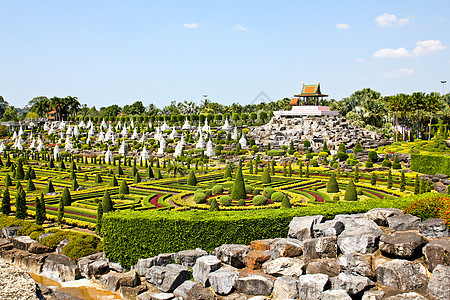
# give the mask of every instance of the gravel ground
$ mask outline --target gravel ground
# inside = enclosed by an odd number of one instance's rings
[[[5,300],[13,299],[18,300],[32,300],[38,299],[36,295],[36,284],[35,282],[28,273],[14,266],[6,263],[0,259],[0,299]]]

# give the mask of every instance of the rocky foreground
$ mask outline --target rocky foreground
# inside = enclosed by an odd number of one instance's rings
[[[6,263],[0,259],[0,298],[5,300],[9,299],[14,300],[32,300],[37,299],[37,286],[34,280],[30,276],[27,272],[13,265]]]
[[[128,273],[119,264],[108,261],[102,252],[82,258],[77,263],[59,254],[34,254],[14,248],[9,244],[0,245],[0,256],[9,261],[26,269],[60,281],[72,280],[82,277],[93,279],[102,284],[106,289],[117,292],[125,299],[159,300],[166,299],[221,299],[225,300],[266,299],[320,299],[324,300],[341,299],[390,300],[413,299],[450,299],[450,239],[448,230],[442,219],[431,219],[423,221],[413,215],[405,215],[398,209],[381,208],[372,210],[364,214],[338,215],[332,220],[327,220],[322,216],[295,217],[290,224],[288,237],[254,241],[249,245],[222,245],[210,253],[200,249],[161,254],[157,256],[139,260]],[[10,238],[18,247],[17,236]]]

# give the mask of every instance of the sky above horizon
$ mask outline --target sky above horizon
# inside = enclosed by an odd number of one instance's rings
[[[77,96],[80,102],[98,108],[115,104],[122,106],[140,100],[147,106],[151,103],[160,108],[170,104],[171,100],[200,102],[205,94],[212,101],[228,105],[233,103],[248,104],[261,101],[278,100],[300,92],[302,84],[321,83],[322,92],[337,100],[347,97],[357,90],[370,87],[384,95],[402,93],[442,91],[441,80],[450,80],[450,0],[424,1],[255,1],[41,1],[0,1],[0,93],[11,106],[23,107],[33,98],[39,96],[54,97]],[[450,91],[450,86],[445,85],[445,92]]]

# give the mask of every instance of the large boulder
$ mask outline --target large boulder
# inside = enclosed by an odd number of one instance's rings
[[[414,263],[406,260],[402,260],[396,259],[380,265],[376,270],[377,278],[377,282],[382,285],[399,289],[406,291],[411,291],[415,289],[426,285],[427,279],[428,279],[427,275],[426,268],[419,263]]]
[[[441,239],[432,241],[427,244],[422,250],[425,257],[427,268],[432,272],[436,266],[440,264],[446,266],[450,266],[450,238],[443,238]]]
[[[187,267],[193,267],[195,264],[197,259],[200,257],[208,255],[209,254],[205,251],[201,249],[197,249],[193,250],[187,250],[181,251],[175,254],[174,259],[175,257],[175,262]]]
[[[15,254],[14,264],[32,273],[39,274],[43,271],[42,270],[43,265],[49,254],[32,254],[28,252],[24,251],[17,251]]]
[[[89,265],[94,262],[100,260],[106,260],[106,259],[103,252],[99,252],[101,253],[97,253],[83,257],[78,260],[78,267],[82,276],[86,278],[90,278],[90,276]]]
[[[358,218],[352,220],[344,221],[345,227],[346,229],[338,236],[337,241],[338,246],[340,250],[343,254],[359,253],[363,254],[375,252],[378,248],[379,238],[384,232],[377,226],[375,222],[362,218]]]
[[[332,288],[338,290],[344,290],[350,295],[355,295],[360,293],[368,287],[375,285],[369,278],[363,276],[348,274],[350,273],[340,273],[339,275],[330,279],[332,284]]]
[[[217,298],[214,294],[209,288],[205,288],[201,286],[202,285],[197,283],[194,287],[189,290],[185,299],[189,299],[208,300],[213,300],[217,299]]]
[[[337,236],[344,230],[344,223],[340,221],[334,220],[331,220],[327,221],[323,222],[325,223],[320,223],[314,224],[313,229],[313,237],[318,238],[318,237]]]
[[[265,250],[269,250],[270,248],[271,243],[275,241],[272,239],[263,239],[261,240],[257,240],[251,241],[250,246],[251,249],[254,250],[260,250],[264,251]]]
[[[42,271],[41,275],[47,277],[56,281],[62,281],[62,282],[75,280],[81,278],[81,275],[75,260],[71,260],[68,256],[56,254],[51,254],[46,258],[44,263],[42,267]]]
[[[353,253],[345,254],[339,257],[338,261],[342,272],[351,273],[349,274],[364,276],[369,278],[374,279],[376,275],[372,268],[372,257],[369,255],[364,255]]]
[[[233,290],[235,282],[239,276],[239,273],[228,268],[222,268],[218,270],[209,274],[207,280],[210,284],[215,293],[222,295],[226,295],[230,294]]]
[[[28,248],[28,252],[36,254],[49,253],[53,252],[53,249],[47,246],[40,243],[41,242],[34,241]]]
[[[303,271],[304,264],[303,260],[295,258],[283,257],[279,258],[265,262],[262,266],[263,271],[267,274],[275,276],[298,276],[302,275]]]
[[[410,214],[405,214],[401,215],[395,215],[387,218],[387,220],[389,227],[392,232],[399,231],[418,230],[419,228],[420,220],[422,220],[418,217],[414,216]]]
[[[133,266],[133,270],[134,268],[140,276],[146,276],[147,271],[152,267],[155,266],[166,266],[169,264],[173,263],[175,258],[175,254],[173,253],[164,253],[154,257],[143,259],[139,259],[135,266]]]
[[[381,236],[380,241],[380,249],[382,253],[388,256],[392,256],[409,259],[421,255],[423,246],[427,244],[428,241],[422,236],[414,232],[400,232],[402,231],[389,234],[385,234]]]
[[[290,222],[289,227],[288,237],[303,240],[312,238],[312,229],[315,224],[325,222],[325,217],[321,215],[316,215],[314,216],[296,217]]]
[[[260,275],[250,275],[248,276],[239,278],[236,280],[235,287],[238,292],[248,295],[256,295],[269,296],[272,292],[274,284],[274,280],[272,278]]]
[[[328,276],[324,274],[306,274],[308,275],[303,275],[299,277],[298,281],[299,299],[304,300],[317,300],[321,299],[324,289],[328,282]]]
[[[352,299],[345,290],[328,290],[323,292],[321,300],[352,300]]]
[[[192,289],[197,285],[194,281],[187,280],[177,287],[173,292],[174,295],[178,297],[180,297],[184,299],[187,299],[188,292]]]
[[[109,272],[109,265],[107,261],[105,260],[100,260],[92,262],[88,267],[89,273],[89,274],[94,275],[101,275],[106,273]]]
[[[203,256],[197,259],[196,263],[193,268],[193,277],[195,281],[201,284],[205,287],[208,286],[208,275],[213,272],[219,270],[222,264],[221,261],[215,256],[210,255],[206,256]]]
[[[290,238],[280,238],[273,241],[270,245],[271,258],[275,259],[279,257],[294,257],[302,255],[303,251],[303,247],[301,242],[299,240]]]
[[[428,293],[435,297],[435,299],[440,300],[446,300],[450,299],[450,266],[438,265],[433,271],[428,284]]]
[[[149,283],[155,286],[159,289],[164,292],[172,292],[179,286],[184,282],[190,278],[190,273],[188,268],[184,266],[174,264],[170,264],[164,267],[160,266],[154,266],[149,269],[146,275],[146,278]]]
[[[246,266],[250,269],[259,269],[263,266],[261,265],[272,257],[269,250],[251,250],[246,256]]]
[[[29,248],[32,243],[37,242],[28,236],[17,236],[17,235],[10,238],[10,239],[12,243],[14,246],[14,248],[25,251],[28,251]]]
[[[330,277],[332,277],[337,276],[340,272],[340,266],[336,260],[328,259],[322,259],[320,260],[309,262],[306,268],[306,274],[320,274],[318,273],[324,274]]]
[[[449,236],[449,232],[447,227],[443,220],[439,218],[435,218],[433,219],[429,219],[425,220],[419,224],[419,232],[424,236],[428,238],[438,238],[447,237]]]
[[[12,226],[8,227],[3,227],[2,230],[2,236],[8,239],[10,239],[14,236],[17,235],[18,230],[19,230],[23,227],[21,226]]]
[[[374,208],[365,213],[366,218],[375,222],[377,225],[382,226],[386,226],[388,225],[387,218],[398,215],[402,215],[403,211],[399,209],[395,208]]]
[[[124,286],[129,287],[135,287],[141,284],[140,278],[135,270],[130,271],[125,273],[110,272],[104,275],[100,276],[100,282],[104,285],[106,289],[114,292],[118,290],[119,288]]]
[[[304,240],[303,245],[304,252],[303,257],[306,260],[316,259],[329,258],[333,258],[337,257],[337,236],[328,236],[324,237],[317,238]]]
[[[238,268],[244,267],[246,262],[245,257],[249,251],[250,247],[245,245],[225,244],[214,250],[214,255],[220,260],[224,263]]]
[[[293,299],[298,298],[298,284],[297,280],[293,277],[289,276],[281,276],[283,277],[279,277],[275,280],[272,295],[273,295],[272,299],[276,300],[289,299]]]

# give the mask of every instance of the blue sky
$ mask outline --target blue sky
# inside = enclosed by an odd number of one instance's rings
[[[264,1],[16,1],[0,1],[0,93],[10,104],[21,107],[35,96],[77,96],[81,102],[97,108],[114,104],[125,105],[140,100],[146,105],[153,103],[161,108],[173,101],[191,100],[199,103],[204,93],[213,101],[225,104],[237,103],[248,104],[262,91],[273,101],[300,92],[301,84],[321,82],[322,91],[339,100],[362,88],[369,87],[386,95],[401,93],[442,91],[441,80],[450,80],[450,1]]]

